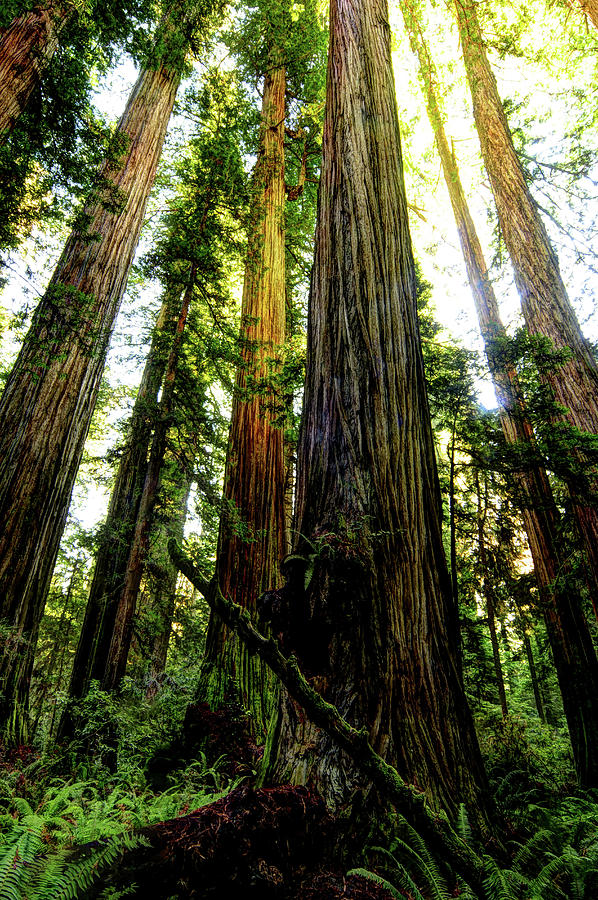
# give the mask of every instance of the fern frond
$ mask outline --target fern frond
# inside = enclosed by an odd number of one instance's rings
[[[472,834],[468,816],[465,804],[462,801],[459,805],[459,807],[456,824],[457,831],[462,839],[466,844],[470,844],[472,839]]]
[[[357,875],[368,879],[387,890],[391,895],[399,900],[404,900],[404,894],[399,893],[396,887],[389,881],[376,873],[363,868],[356,868],[348,871],[346,876]],[[418,893],[413,895],[415,900],[419,900],[421,898],[421,894],[413,884],[413,886]]]
[[[512,890],[504,871],[500,869],[496,862],[491,857],[487,856],[484,859],[484,889],[486,894],[487,900],[516,900],[516,895]]]

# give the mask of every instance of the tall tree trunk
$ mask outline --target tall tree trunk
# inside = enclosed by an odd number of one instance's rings
[[[176,292],[167,292],[157,319],[149,352],[133,409],[109,504],[107,516],[101,533],[87,605],[70,678],[69,697],[75,699],[85,696],[92,680],[101,681],[104,675],[116,614],[117,604],[124,581],[147,468],[147,460],[152,430],[156,415],[159,391],[163,380],[168,348],[167,342],[171,327],[173,306],[180,298]],[[60,739],[73,736],[74,723],[68,704],[62,715],[58,733]]]
[[[284,174],[285,68],[275,67],[265,74],[262,107],[262,129],[254,179],[255,199],[244,278],[241,318],[241,339],[243,361],[237,373],[225,473],[224,498],[217,552],[217,577],[223,595],[254,613],[258,596],[281,583],[279,564],[287,549],[285,514],[285,465],[282,429],[274,424],[278,412],[272,408],[275,397],[258,389],[275,368],[277,352],[285,339],[285,246],[284,223],[285,185]],[[236,635],[228,630],[217,617],[211,614],[204,662],[198,695],[215,708],[232,701],[249,710],[257,737],[263,739],[272,708],[272,680],[266,666],[254,655],[249,654]]]
[[[60,33],[74,10],[74,6],[50,0],[50,2],[37,5],[33,10],[14,19],[9,26],[0,30],[0,144],[6,140],[24,108],[43,71],[48,64],[57,46]]]
[[[146,699],[153,700],[158,692],[161,681],[165,671],[177,594],[178,571],[171,560],[167,548],[168,540],[173,537],[179,545],[182,543],[189,495],[192,483],[188,473],[180,471],[173,487],[175,493],[172,501],[173,507],[170,511],[167,521],[160,524],[160,531],[154,543],[151,556],[152,566],[152,586],[150,590],[150,608],[155,618],[155,622],[150,663],[147,682]]]
[[[126,139],[126,148],[119,163],[107,162],[100,174],[107,186],[99,198],[88,204],[84,212],[87,228],[71,233],[43,300],[37,307],[30,330],[8,380],[0,405],[0,614],[18,635],[35,638],[69,505],[70,498],[98,392],[113,325],[126,284],[180,78],[180,67],[169,60],[169,65],[157,63],[141,72],[118,127],[118,134]],[[4,699],[0,707],[0,724],[10,723],[8,737],[20,741],[24,736],[28,689],[33,649],[32,641],[24,654],[4,653],[0,674]]]
[[[549,338],[556,350],[570,350],[570,357],[547,378],[557,402],[566,408],[565,421],[585,432],[598,435],[598,365],[588,341],[583,336],[561,277],[556,255],[527,184],[523,170],[516,153],[494,77],[489,64],[476,12],[476,0],[456,0],[455,7],[482,154],[494,194],[501,230],[511,259],[528,333]],[[593,579],[593,592],[598,592],[598,511],[595,500],[598,489],[598,479],[592,467],[588,467],[585,489],[573,475],[568,481],[578,527],[583,540]],[[574,454],[581,465],[585,462],[581,453]],[[556,423],[563,422],[560,413],[555,418]]]
[[[477,521],[479,558],[482,580],[482,591],[486,604],[486,610],[492,650],[494,667],[499,700],[503,717],[508,717],[508,711],[503,672],[497,635],[495,610],[496,608],[495,597],[486,549],[485,530],[487,515],[488,494],[487,481],[484,487],[484,497],[482,493],[478,473],[475,472],[475,484],[477,496]]]
[[[124,581],[118,600],[106,666],[101,685],[104,690],[117,690],[125,673],[132,635],[133,623],[137,600],[149,549],[149,540],[164,460],[167,438],[173,406],[176,374],[184,332],[195,285],[196,267],[194,263],[190,269],[189,282],[183,296],[177,324],[165,372],[161,398],[159,403],[145,479]]]
[[[475,733],[459,675],[455,648],[448,638],[451,616],[451,587],[442,544],[440,498],[416,313],[414,268],[408,226],[387,10],[385,0],[334,0],[331,6],[326,110],[315,257],[309,305],[307,374],[298,459],[296,520],[300,541],[290,561],[287,590],[289,625],[276,628],[282,598],[272,608],[274,630],[283,630],[285,641],[297,654],[313,685],[352,723],[366,728],[372,746],[410,782],[422,786],[434,804],[453,814],[463,800],[480,829],[487,829],[486,782]],[[333,808],[348,804],[364,780],[346,755],[326,736],[311,725],[285,693],[268,770],[274,781],[314,784]]]
[[[475,227],[466,200],[455,155],[449,147],[443,124],[444,117],[436,93],[436,72],[422,32],[415,0],[403,0],[402,8],[412,49],[418,58],[429,118],[432,126],[454,214],[490,371],[501,409],[501,425],[507,443],[532,451],[524,454],[527,460],[524,468],[514,473],[521,498],[523,518],[541,599],[541,611],[546,625],[561,691],[579,778],[582,784],[595,784],[598,776],[598,662],[579,597],[573,588],[569,564],[559,550],[560,518],[546,471],[533,462],[535,443],[516,373],[502,350],[508,340]]]

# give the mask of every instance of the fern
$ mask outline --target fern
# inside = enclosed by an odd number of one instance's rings
[[[375,873],[363,868],[356,868],[348,871],[347,876],[355,875],[363,877],[372,881],[387,890],[391,895],[399,900],[403,900],[404,894],[399,893],[399,891],[390,881]],[[410,879],[409,880],[411,889],[414,900],[424,900],[420,892]]]
[[[84,848],[80,857],[73,862],[73,851],[63,847],[49,849],[39,834],[30,830],[21,832],[15,841],[10,841],[10,846],[0,861],[0,900],[73,900],[84,897],[94,881],[123,853],[149,844],[144,838],[136,835],[121,835],[107,840],[98,846]]]
[[[484,857],[484,888],[488,900],[515,900],[515,897],[505,873],[490,856]]]
[[[456,824],[457,831],[464,842],[471,845],[472,837],[472,833],[466,808],[463,802],[459,804],[459,808]]]

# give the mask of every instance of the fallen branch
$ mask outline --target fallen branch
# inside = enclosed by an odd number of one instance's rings
[[[211,609],[235,632],[251,652],[256,652],[278,677],[290,695],[304,710],[308,717],[343,749],[371,781],[382,797],[387,798],[438,854],[475,890],[484,895],[483,883],[485,864],[484,858],[467,845],[451,825],[444,811],[436,812],[430,808],[424,794],[406,783],[395,768],[384,761],[371,747],[367,728],[355,729],[343,718],[336,707],[328,702],[311,687],[301,672],[294,656],[284,657],[275,639],[265,637],[255,628],[246,610],[223,596],[215,580],[207,581],[178,546],[172,538],[167,546],[174,564],[203,595]]]

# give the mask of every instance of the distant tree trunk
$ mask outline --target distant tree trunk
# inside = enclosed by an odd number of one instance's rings
[[[59,621],[58,632],[53,644],[49,657],[43,664],[45,679],[35,704],[35,716],[31,730],[30,739],[34,739],[40,722],[49,688],[50,680],[53,676],[57,658],[60,654],[59,670],[55,682],[59,691],[62,686],[62,675],[66,654],[69,647],[70,632],[73,626],[73,617],[68,615],[73,598],[76,581],[82,565],[82,559],[78,558],[74,563]],[[55,698],[51,721],[48,733],[51,736],[56,710],[56,698]]]
[[[180,546],[182,542],[191,482],[188,474],[181,472],[174,487],[173,507],[168,516],[168,521],[160,524],[160,533],[154,543],[151,557],[152,569],[150,595],[150,610],[156,620],[147,682],[146,699],[153,700],[158,692],[161,680],[165,671],[177,596],[178,571],[169,557],[167,546],[169,538],[174,538]]]
[[[444,117],[436,93],[436,72],[421,29],[415,0],[404,0],[402,8],[412,49],[418,58],[429,118],[432,126],[454,214],[490,371],[501,409],[501,424],[507,443],[529,449],[524,469],[514,473],[521,496],[523,518],[541,598],[541,611],[546,625],[561,691],[578,773],[581,784],[594,784],[598,774],[598,663],[579,598],[572,588],[570,567],[559,550],[559,514],[546,471],[533,461],[535,441],[516,374],[503,349],[508,337],[500,316],[498,303],[490,281],[480,242],[467,204],[455,155],[449,147],[443,124]]]
[[[496,609],[495,596],[486,548],[485,529],[487,514],[488,491],[486,482],[483,497],[478,474],[476,471],[475,476],[475,484],[477,496],[477,520],[479,559],[482,581],[482,592],[485,600],[487,617],[493,657],[494,668],[497,685],[498,695],[503,718],[508,717],[508,711],[503,672],[497,635],[495,609]]]
[[[124,581],[118,600],[106,666],[101,685],[104,690],[116,690],[124,676],[131,642],[134,615],[149,548],[149,540],[164,460],[168,431],[170,426],[174,399],[175,379],[183,337],[195,284],[196,268],[194,263],[190,269],[189,282],[183,297],[176,329],[169,355],[163,382],[161,399],[158,408],[145,479]]]
[[[104,675],[115,619],[118,599],[124,583],[128,560],[147,469],[147,456],[158,403],[158,393],[163,380],[168,348],[167,343],[174,303],[179,300],[177,293],[168,292],[162,304],[155,326],[151,345],[134,405],[109,504],[107,517],[101,533],[87,605],[70,678],[69,697],[75,699],[85,696],[92,680],[101,681]],[[75,723],[67,705],[61,720],[58,733],[60,739],[72,736]]]
[[[107,186],[84,210],[86,227],[72,232],[43,299],[37,307],[30,330],[8,380],[0,405],[0,616],[29,642],[27,653],[5,653],[1,664],[0,685],[5,695],[0,707],[0,724],[8,727],[7,737],[19,741],[25,737],[27,699],[34,642],[69,505],[70,498],[98,392],[113,325],[125,287],[180,78],[180,67],[156,64],[156,68],[146,68],[139,77],[118,127],[118,134],[126,139],[126,148],[119,162],[106,162],[101,174]]]
[[[254,613],[258,596],[281,583],[279,564],[287,549],[285,514],[285,465],[282,428],[276,426],[277,411],[272,407],[276,399],[270,390],[260,390],[260,383],[275,371],[277,353],[285,339],[285,246],[284,223],[285,185],[284,175],[285,69],[278,67],[267,72],[264,79],[260,144],[254,177],[255,202],[245,269],[241,317],[241,340],[243,361],[237,373],[225,473],[224,500],[217,550],[217,576],[222,594]],[[215,708],[232,701],[249,710],[256,735],[263,739],[272,708],[272,676],[258,657],[249,654],[236,635],[228,630],[215,615],[211,615],[198,695]]]
[[[50,2],[38,5],[33,10],[14,19],[8,27],[0,29],[0,144],[6,140],[24,108],[44,69],[48,64],[58,44],[59,35],[74,10],[73,6],[50,0]]]
[[[275,632],[282,605],[290,619],[282,634],[314,686],[353,724],[366,727],[371,745],[409,781],[423,787],[434,804],[453,815],[464,800],[474,824],[487,831],[488,794],[475,732],[459,675],[455,648],[448,636],[451,618],[451,587],[442,544],[439,490],[416,312],[416,285],[408,225],[386,2],[382,0],[335,0],[331,7],[326,109],[315,256],[309,307],[307,374],[298,458],[296,525],[300,543],[287,564],[290,581],[271,609]],[[267,772],[273,781],[313,784],[334,809],[349,804],[364,780],[348,757],[307,719],[285,693]]]
[[[512,263],[526,325],[530,334],[548,337],[557,350],[570,349],[571,357],[547,377],[556,400],[566,408],[565,420],[585,432],[598,435],[598,365],[588,341],[583,336],[561,277],[557,259],[516,153],[494,77],[487,58],[474,0],[457,0],[455,7],[482,154],[494,195],[501,229]],[[597,495],[598,477],[592,466],[584,488],[573,475],[568,481],[578,527],[583,540],[593,579],[593,592],[598,591],[598,508],[589,494]],[[580,464],[585,463],[582,455],[573,453]],[[562,422],[562,417],[555,417],[555,422]]]

